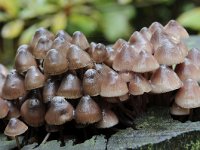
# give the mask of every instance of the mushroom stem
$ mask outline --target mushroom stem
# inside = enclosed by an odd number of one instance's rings
[[[41,144],[41,145],[44,144],[45,144],[49,137],[51,133],[49,131],[43,140]]]
[[[15,136],[16,143],[19,150],[21,150],[21,147],[19,141],[18,136]]]

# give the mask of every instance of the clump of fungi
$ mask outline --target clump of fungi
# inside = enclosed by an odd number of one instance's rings
[[[119,39],[111,46],[107,46],[102,43],[89,42],[83,33],[77,31],[71,36],[67,33],[63,31],[59,31],[56,35],[43,28],[37,29],[29,45],[22,45],[18,48],[15,59],[14,69],[9,72],[4,66],[0,65],[0,117],[5,120],[10,120],[4,132],[6,135],[16,137],[26,131],[29,125],[30,130],[37,128],[45,127],[47,135],[42,142],[44,144],[52,132],[58,132],[62,133],[67,128],[71,129],[98,128],[111,128],[119,123],[123,126],[133,126],[133,122],[134,118],[145,112],[147,105],[165,105],[169,106],[171,115],[179,119],[179,116],[192,116],[192,109],[200,107],[200,88],[198,84],[200,80],[200,51],[195,48],[189,51],[183,40],[189,37],[188,33],[178,22],[171,20],[164,26],[157,22],[152,23],[149,28],[144,27],[140,31],[136,31],[131,35],[129,40]],[[23,120],[27,125],[21,123]],[[20,147],[18,139],[18,147]]]

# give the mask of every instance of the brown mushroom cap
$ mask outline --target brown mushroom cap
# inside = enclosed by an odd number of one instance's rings
[[[133,95],[141,95],[145,93],[145,92],[147,93],[151,91],[151,89],[152,89],[150,84],[148,80],[145,79],[142,75],[138,74],[134,74],[132,80],[130,80],[129,87],[129,93]]]
[[[147,27],[143,27],[140,31],[140,32],[146,39],[150,41],[151,37],[151,33],[149,29]]]
[[[90,124],[100,121],[102,119],[102,115],[101,110],[97,103],[89,96],[84,96],[80,99],[79,103],[76,108],[75,113],[75,120],[77,123],[84,124]]]
[[[107,108],[103,108],[105,109],[102,109],[102,119],[96,124],[97,128],[109,128],[114,126],[117,125],[119,121],[115,113],[111,110]]]
[[[71,74],[67,74],[64,78],[63,76],[63,79],[59,88],[57,92],[57,96],[63,96],[68,99],[76,99],[81,97],[82,95],[82,91],[81,82],[79,78],[75,75]]]
[[[192,62],[190,59],[185,58],[184,62],[180,64],[176,65],[175,71],[181,80],[183,81],[190,78],[191,79],[198,81],[200,81],[200,68],[194,64]]]
[[[56,96],[56,93],[59,87],[59,84],[57,80],[48,79],[45,84],[42,93],[43,91],[43,102],[46,103],[51,101],[54,96]]]
[[[180,88],[177,93],[175,99],[175,103],[179,106],[183,108],[189,108],[187,109],[200,107],[200,88],[197,82],[191,79],[188,79],[184,81],[184,83],[183,87]]]
[[[0,98],[0,119],[5,118],[7,115],[9,111],[9,107],[7,101],[4,100]]]
[[[4,131],[4,134],[8,136],[14,137],[22,134],[28,130],[28,126],[18,119],[16,118],[11,118],[8,123]]]
[[[104,60],[104,63],[110,67],[112,67],[113,62],[117,53],[118,53],[118,51],[113,49],[112,47],[108,46],[106,48],[107,54],[107,58],[108,59]]]
[[[86,95],[95,96],[99,95],[100,93],[101,88],[99,87],[101,87],[100,82],[101,81],[100,78],[100,74],[94,69],[89,69],[85,72],[83,80],[83,91]]]
[[[173,40],[174,41],[176,41],[176,43],[179,43],[181,40],[189,37],[189,35],[185,28],[178,23],[178,22],[174,20],[170,20],[165,26],[164,28],[165,30],[170,36]]]
[[[16,72],[16,70],[12,70],[7,76],[3,87],[2,90],[2,97],[5,99],[11,100],[16,99],[24,95],[25,93],[24,81],[23,77]]]
[[[121,47],[121,51],[117,53],[113,61],[112,67],[114,67],[112,68],[118,71],[132,71],[134,60],[135,59],[137,54],[135,49],[129,45],[128,44],[124,44],[122,48]]]
[[[12,102],[14,101],[7,101],[8,107],[9,107],[9,111],[6,117],[6,119],[17,118],[21,117],[19,116],[21,115],[19,110],[16,104],[14,103]]]
[[[169,65],[170,66],[174,64],[178,64],[183,62],[185,57],[182,52],[177,45],[169,41],[164,43],[163,42],[162,46],[158,47],[159,48],[155,50],[154,56],[157,60],[159,64]]]
[[[112,49],[114,49],[114,51],[119,52],[120,52],[124,44],[126,44],[127,46],[128,42],[123,39],[119,39],[113,44]]]
[[[126,94],[118,97],[121,102],[124,101],[128,100],[130,96],[129,93]]]
[[[119,72],[120,77],[121,75],[122,80],[126,82],[130,82],[134,75],[134,72],[130,71],[121,71],[123,72]]]
[[[91,55],[90,55],[93,60],[97,63],[101,63],[105,60],[107,59],[107,53],[105,45],[101,43],[97,43],[99,44],[96,44],[92,51]]]
[[[61,125],[68,121],[71,121],[73,119],[74,113],[74,109],[72,105],[64,99],[64,97],[57,96],[53,98],[50,103],[50,106],[47,112],[46,113],[45,118],[46,122],[50,125]]]
[[[33,66],[29,68],[25,76],[25,81],[24,79],[25,83],[25,89],[28,90],[39,88],[44,86],[45,82],[45,77],[40,71],[37,67]]]
[[[152,54],[149,53],[143,50],[135,57],[135,58],[132,65],[132,71],[140,73],[148,72],[153,71],[159,68],[159,65],[157,61]]]
[[[20,73],[26,72],[31,66],[37,66],[36,60],[35,60],[33,56],[29,51],[28,48],[29,50],[29,46],[27,45],[23,45],[19,47],[17,53],[15,57],[15,66],[16,70]]]
[[[71,42],[72,41],[72,37],[66,32],[63,30],[59,30],[61,31],[58,31],[55,37],[58,38],[56,37],[61,37],[66,41]]]
[[[164,29],[163,25],[162,25],[158,22],[154,22],[149,26],[149,30],[151,33],[152,34],[156,31],[164,31]]]
[[[190,113],[190,109],[186,108],[183,108],[179,106],[175,103],[173,103],[173,104],[170,108],[170,114],[178,116],[185,115],[189,115]]]
[[[67,71],[68,69],[68,62],[66,58],[65,59],[65,55],[63,55],[63,53],[55,49],[50,49],[52,50],[49,50],[44,60],[44,72],[47,74],[52,75],[56,75],[61,74]]]
[[[73,33],[72,39],[72,43],[78,46],[82,49],[85,50],[90,47],[89,43],[88,43],[87,39],[83,33],[79,31],[77,31]]]
[[[38,127],[44,124],[45,110],[45,108],[42,102],[39,100],[35,98],[30,98],[32,99],[28,99],[22,104],[21,109],[21,115],[24,121],[29,125],[33,127]]]
[[[34,58],[40,59],[44,59],[47,53],[50,49],[51,48],[53,43],[52,39],[50,39],[46,36],[41,36],[38,41],[34,48],[32,50],[32,54],[36,57]]]
[[[78,69],[83,68],[91,64],[91,62],[92,62],[90,57],[88,53],[85,51],[84,51],[77,46],[75,45],[71,45],[67,54],[67,58],[69,62],[69,69]]]
[[[8,73],[8,69],[2,64],[0,64],[0,74],[1,74],[5,77],[6,77]]]
[[[118,97],[126,94],[127,92],[128,94],[128,88],[126,82],[124,82],[117,72],[110,70],[112,71],[110,71],[105,75],[103,75],[102,80],[101,86],[101,90],[100,95],[104,97]]]
[[[2,97],[2,89],[4,85],[6,79],[6,75],[5,77],[1,72],[0,75],[0,97]]]
[[[187,58],[189,58],[193,64],[194,64],[200,68],[200,62],[199,64],[200,56],[200,50],[196,48],[192,48],[188,53]]]
[[[161,64],[160,68],[155,71],[152,75],[150,81],[151,81],[152,91],[150,92],[157,93],[163,93],[171,91],[178,89],[183,85],[181,81],[177,75],[173,70],[166,66],[162,65]]]

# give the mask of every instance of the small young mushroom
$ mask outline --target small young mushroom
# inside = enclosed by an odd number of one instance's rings
[[[63,30],[59,30],[61,31],[58,31],[55,37],[55,38],[60,37],[61,37],[66,41],[71,42],[72,41],[72,37],[66,32]]]
[[[43,87],[45,83],[45,77],[40,71],[37,67],[33,66],[31,66],[28,70],[25,76],[24,85],[25,83],[25,88],[26,90],[30,90],[38,88]]]
[[[14,101],[7,101],[8,106],[9,110],[7,115],[6,118],[8,120],[12,118],[19,118],[21,114],[20,115],[20,110],[19,109],[15,103],[12,102]]]
[[[39,100],[35,98],[30,98],[32,99],[28,99],[22,104],[20,112],[21,112],[21,115],[24,121],[29,125],[33,127],[38,127],[44,124],[45,118],[45,107],[43,103]]]
[[[69,62],[69,69],[73,70],[74,69],[78,69],[83,68],[91,64],[92,62],[92,61],[88,53],[85,51],[79,48],[79,47],[75,45],[71,45],[68,51],[67,55],[67,59]]]
[[[163,25],[158,22],[153,22],[149,27],[149,32],[150,30],[151,34],[154,34],[155,31],[164,31],[164,29]]]
[[[83,96],[80,100],[75,110],[75,120],[77,123],[84,124],[92,124],[101,120],[102,119],[102,115],[101,110],[97,103],[89,96],[87,95],[88,96]]]
[[[47,111],[45,117],[45,122],[46,120],[47,124],[52,125],[61,125],[67,122],[72,120],[74,116],[74,109],[72,105],[68,102],[66,101],[64,97],[56,96],[51,100],[50,105],[50,106]]]
[[[67,71],[68,69],[68,62],[65,56],[66,55],[62,55],[64,54],[58,50],[54,49],[50,49],[52,50],[49,50],[44,60],[44,73],[51,75],[58,75],[63,73]]]
[[[122,71],[120,72],[119,73],[120,77],[121,75],[122,80],[124,80],[126,82],[130,82],[134,75],[134,72],[130,71]]]
[[[199,64],[200,56],[200,50],[196,48],[192,48],[188,53],[187,58],[191,60],[191,62],[200,68],[200,62]]]
[[[151,38],[151,34],[152,35],[150,31],[147,27],[143,27],[140,31],[140,32],[146,39],[150,41]]]
[[[27,71],[31,66],[37,66],[37,65],[36,61],[33,56],[30,52],[29,50],[29,46],[27,45],[22,45],[18,48],[17,53],[15,57],[15,65],[14,63],[15,68],[19,73],[23,73]]]
[[[179,106],[175,103],[173,103],[173,104],[170,108],[170,114],[173,115],[178,116],[189,115],[190,113],[190,109],[186,108],[183,108]]]
[[[107,59],[107,53],[105,45],[101,43],[97,43],[99,44],[95,44],[94,48],[92,48],[91,53],[91,55],[90,55],[94,62],[95,61],[97,63],[101,63],[105,60]]]
[[[99,95],[100,94],[101,86],[101,81],[100,77],[101,78],[99,73],[94,69],[89,69],[85,72],[83,80],[83,91],[86,95],[95,96]]]
[[[0,119],[5,118],[7,115],[9,111],[9,107],[7,101],[0,98]]]
[[[24,81],[23,77],[16,72],[16,70],[12,70],[7,76],[4,84],[2,90],[2,98],[9,100],[13,100],[18,98],[24,95],[25,94],[25,90]]]
[[[89,43],[88,43],[87,39],[83,33],[79,31],[77,31],[73,33],[72,39],[72,43],[76,45],[82,49],[83,50],[85,50],[90,47]]]
[[[11,118],[8,123],[4,131],[4,134],[8,136],[13,137],[15,138],[16,142],[17,145],[19,150],[21,149],[21,147],[17,136],[21,135],[22,134],[28,130],[28,126],[18,119],[16,118]]]
[[[119,39],[113,44],[112,49],[117,52],[117,53],[121,51],[121,50],[125,43],[127,46],[128,42],[123,39]]]
[[[81,97],[82,95],[82,91],[81,82],[79,78],[75,75],[71,74],[66,74],[68,75],[64,76],[60,86],[57,92],[57,96],[63,96],[68,99],[76,99]]]
[[[180,88],[183,84],[177,75],[173,70],[168,67],[164,65],[161,65],[160,68],[155,71],[152,75],[150,81],[151,81],[152,91],[150,92],[155,93],[164,93],[172,91]]]

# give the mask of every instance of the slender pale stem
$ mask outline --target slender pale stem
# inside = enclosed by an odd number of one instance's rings
[[[51,133],[49,131],[43,140],[41,144],[45,144],[49,137]]]
[[[16,143],[19,150],[21,150],[21,148],[19,140],[17,136],[15,136]]]

